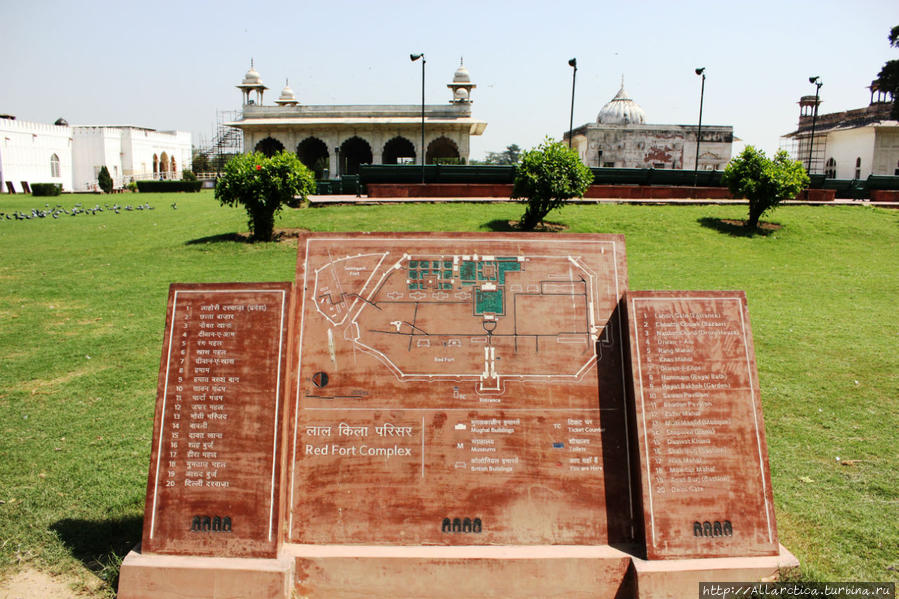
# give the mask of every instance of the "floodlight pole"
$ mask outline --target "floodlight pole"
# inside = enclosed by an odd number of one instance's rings
[[[571,107],[570,113],[569,136],[569,149],[573,148],[572,147],[573,119],[573,114],[575,91],[575,86],[577,67],[577,62],[576,58],[573,58],[568,61],[569,66],[573,67],[572,82]]]
[[[695,188],[698,184],[699,162],[701,136],[702,118],[704,95],[704,85],[706,77],[705,72],[705,67],[695,68],[695,73],[701,76],[701,91],[699,117],[696,145],[694,183]]]
[[[425,159],[426,153],[424,144],[425,138],[425,67],[426,61],[423,53],[419,53],[417,54],[410,54],[410,60],[414,62],[421,58],[422,64],[422,91],[421,114],[421,147],[420,151],[421,171],[421,181],[423,185],[425,182]]]
[[[819,95],[820,87],[824,84],[820,80],[820,76],[809,77],[809,82],[817,86],[816,87],[815,104],[813,110],[813,118],[811,134],[809,146],[809,153],[807,170],[808,174],[811,174],[812,155],[815,131],[817,114],[818,110]]]

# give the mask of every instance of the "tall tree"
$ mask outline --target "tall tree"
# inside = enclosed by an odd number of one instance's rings
[[[517,164],[519,163],[521,155],[521,148],[516,144],[512,144],[507,146],[505,150],[501,152],[488,152],[484,164],[510,165]]]
[[[895,119],[899,119],[899,60],[890,60],[885,63],[877,76],[876,82],[878,87],[881,91],[889,92],[893,99],[893,103],[891,113],[891,118]],[[895,48],[899,48],[899,25],[892,28],[888,37],[889,44]]]

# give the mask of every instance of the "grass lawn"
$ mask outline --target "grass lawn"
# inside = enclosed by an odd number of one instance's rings
[[[46,198],[51,204],[148,203],[156,209],[0,222],[0,494],[0,573],[32,562],[40,569],[75,572],[87,567],[113,582],[122,557],[140,538],[168,284],[174,282],[293,280],[296,242],[252,245],[232,240],[230,233],[247,230],[243,211],[219,207],[209,191],[198,194],[155,194]],[[899,211],[862,207],[783,207],[765,219],[783,226],[767,236],[735,236],[718,219],[745,219],[745,206],[685,206],[587,205],[567,207],[549,216],[572,231],[626,234],[631,289],[743,289],[747,292],[760,376],[780,539],[802,562],[802,576],[813,580],[897,580],[899,556]],[[275,227],[301,227],[319,231],[378,230],[500,231],[523,212],[522,206],[422,204],[287,210]],[[0,213],[44,207],[45,198],[0,196]]]

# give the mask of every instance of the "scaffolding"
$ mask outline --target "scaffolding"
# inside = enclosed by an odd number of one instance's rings
[[[809,174],[825,174],[826,132],[816,132],[811,149],[811,157],[809,152],[811,137],[810,130],[781,137],[779,143],[779,149],[786,151],[791,160],[798,161],[804,166]]]
[[[234,156],[243,153],[243,134],[241,130],[227,125],[226,123],[241,119],[242,112],[238,110],[217,110],[215,130],[212,140],[208,142],[202,141],[198,147],[198,153],[205,156],[213,172],[218,176],[227,162]]]

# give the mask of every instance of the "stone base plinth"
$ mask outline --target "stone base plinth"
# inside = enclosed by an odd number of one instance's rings
[[[636,598],[641,599],[676,599],[685,598],[694,599],[698,597],[698,586],[700,582],[755,582],[776,580],[779,573],[800,566],[797,558],[780,544],[779,555],[755,557],[688,559],[648,561],[632,557],[636,581]]]
[[[117,599],[291,599],[293,559],[283,555],[276,559],[200,557],[141,554],[138,548],[128,554],[122,562]]]
[[[118,599],[273,599],[310,598],[354,599],[447,598],[513,598],[696,599],[700,582],[750,582],[775,580],[780,572],[799,566],[798,560],[782,545],[778,556],[647,561],[610,546],[371,546],[286,544],[277,559],[222,558],[146,555],[134,550],[123,561],[119,580]]]
[[[300,598],[368,598],[372,599],[488,597],[503,598],[533,597],[574,599],[579,598],[624,598],[633,596],[632,578],[629,574],[631,555],[608,546],[469,546],[444,547],[428,546],[404,547],[288,545],[284,549],[296,559],[296,591]]]

